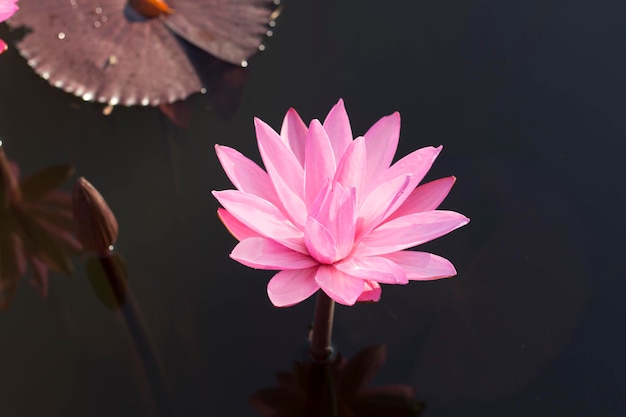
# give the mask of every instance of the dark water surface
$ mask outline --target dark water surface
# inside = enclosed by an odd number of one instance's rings
[[[372,385],[406,384],[416,388],[416,398],[427,404],[426,416],[626,416],[625,303],[624,211],[623,158],[626,129],[626,4],[607,0],[594,3],[534,0],[524,2],[435,0],[369,1],[285,0],[283,12],[265,51],[251,59],[249,76],[238,111],[229,119],[222,119],[196,97],[190,129],[177,131],[155,108],[116,108],[110,116],[102,115],[102,105],[88,103],[54,88],[34,74],[13,46],[0,57],[0,132],[6,152],[27,174],[48,165],[69,162],[101,191],[118,218],[121,233],[115,249],[127,260],[131,285],[162,359],[176,415],[257,416],[245,400],[259,389],[275,385],[274,375],[306,357],[308,326],[313,315],[314,298],[288,309],[275,309],[266,297],[266,285],[273,272],[251,270],[227,258],[235,242],[218,220],[210,190],[232,188],[212,150],[215,143],[226,144],[259,161],[252,121],[256,115],[278,130],[286,109],[294,106],[305,120],[322,117],[343,96],[355,135],[361,135],[382,116],[398,110],[403,118],[398,156],[427,145],[445,145],[427,179],[455,175],[459,179],[443,206],[471,217],[471,224],[421,248],[451,259],[460,274],[454,279],[384,288],[380,303],[336,308],[334,347],[348,357],[371,345],[387,344],[387,359]],[[74,259],[77,272],[71,279],[51,273],[49,298],[42,301],[23,279],[11,308],[0,313],[0,416],[150,416],[150,390],[122,319],[99,304],[83,272],[84,259]],[[15,40],[3,24],[0,36],[9,41]]]

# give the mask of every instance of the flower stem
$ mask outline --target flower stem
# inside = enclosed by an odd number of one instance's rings
[[[334,302],[321,288],[318,292],[315,311],[309,355],[314,361],[321,362],[328,360],[332,353],[331,341],[334,310]]]
[[[115,262],[112,256],[102,256],[98,258],[105,272],[134,344],[141,359],[151,388],[157,409],[157,415],[166,416],[172,416],[172,411],[164,381],[162,369],[158,354],[150,339],[138,305],[126,283],[123,272],[119,269],[119,263]]]

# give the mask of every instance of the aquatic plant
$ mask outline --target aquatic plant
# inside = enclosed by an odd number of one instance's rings
[[[171,416],[172,412],[168,393],[165,386],[161,362],[158,352],[151,339],[140,308],[128,284],[126,267],[122,257],[114,251],[113,245],[118,238],[119,227],[115,216],[105,200],[97,189],[82,176],[75,183],[72,195],[73,218],[76,235],[87,252],[92,252],[95,256],[88,258],[86,265],[87,274],[91,285],[99,299],[108,308],[121,313],[135,347],[141,359],[152,390],[153,397],[160,416]]]
[[[73,174],[73,166],[63,165],[47,167],[21,180],[18,165],[7,158],[0,141],[0,308],[7,308],[14,296],[20,278],[26,275],[30,264],[33,276],[31,282],[44,298],[48,292],[48,269],[68,275],[74,273],[70,257],[83,249],[73,234],[71,194],[56,188]]]
[[[331,110],[323,123],[313,119],[308,129],[294,109],[287,111],[280,135],[261,120],[255,119],[258,146],[266,171],[232,148],[216,145],[218,157],[226,173],[237,189],[212,192],[223,207],[218,210],[219,217],[239,242],[230,255],[234,260],[253,268],[279,271],[268,284],[267,291],[271,302],[278,307],[291,306],[311,296],[320,289],[335,302],[350,306],[359,301],[378,301],[381,293],[380,284],[405,284],[412,280],[429,280],[453,276],[457,271],[448,260],[430,253],[406,250],[441,236],[468,223],[469,219],[459,213],[437,209],[455,181],[454,177],[443,178],[417,187],[443,148],[426,147],[415,151],[391,165],[399,140],[400,117],[397,112],[381,119],[362,136],[354,139],[343,101],[339,101]]]
[[[87,100],[116,105],[146,105],[155,106],[180,100],[196,92],[212,93],[216,79],[221,79],[228,70],[222,65],[225,61],[229,67],[246,65],[246,60],[260,49],[276,14],[275,0],[132,0],[81,0],[21,0],[21,11],[10,23],[13,28],[24,27],[30,31],[17,44],[18,49],[35,71],[52,85]]]

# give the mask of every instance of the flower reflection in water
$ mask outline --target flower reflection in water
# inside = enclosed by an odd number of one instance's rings
[[[0,308],[8,308],[16,290],[19,279],[27,274],[27,265],[31,266],[33,277],[31,282],[44,298],[48,291],[48,269],[68,275],[74,273],[70,258],[81,251],[81,246],[73,234],[71,195],[56,188],[72,175],[74,169],[69,165],[62,165],[45,168],[30,176],[20,180],[18,165],[8,159],[0,143],[0,303]]]
[[[18,49],[35,71],[52,85],[80,97],[86,101],[97,101],[111,105],[158,105],[175,102],[197,92],[219,93],[219,83],[233,71],[237,73],[257,51],[264,49],[263,40],[272,33],[269,29],[277,15],[277,6],[273,0],[218,1],[196,0],[140,1],[114,0],[22,0],[20,13],[9,22],[13,28],[24,27],[31,30],[18,44]]]
[[[425,405],[415,400],[413,389],[405,385],[396,385],[374,388],[367,387],[375,374],[384,363],[386,355],[386,345],[365,348],[349,360],[344,359],[339,355],[330,362],[303,363],[295,362],[293,372],[280,372],[276,374],[277,387],[263,389],[252,395],[249,401],[253,408],[260,414],[267,417],[300,417],[304,416],[327,417],[337,416],[346,417],[408,417],[421,415]]]

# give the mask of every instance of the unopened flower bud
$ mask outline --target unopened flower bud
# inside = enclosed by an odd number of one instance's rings
[[[73,215],[76,232],[77,237],[85,249],[95,252],[98,256],[105,256],[109,254],[112,246],[118,236],[118,225],[117,220],[104,199],[98,191],[83,177],[79,177],[76,182],[73,191]]]

